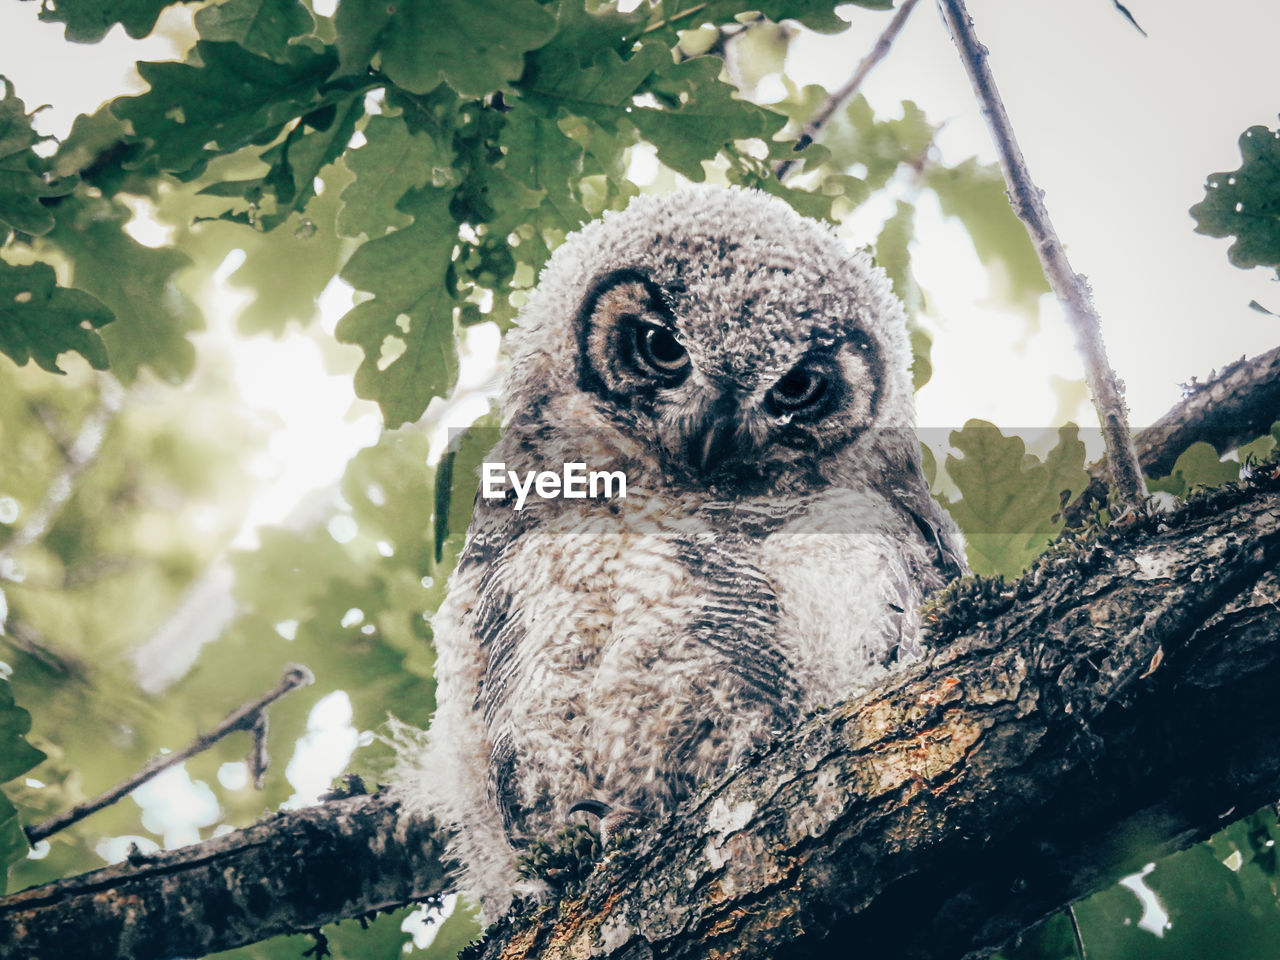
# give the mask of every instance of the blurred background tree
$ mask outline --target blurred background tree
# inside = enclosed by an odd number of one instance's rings
[[[849,69],[888,21],[888,0],[846,5],[799,0],[598,4],[589,0],[422,0],[403,3],[345,0],[334,9],[295,0],[59,2],[19,5],[82,45],[119,32],[166,41],[176,60],[139,63],[142,85],[48,137],[22,91],[6,80],[0,110],[0,364],[2,657],[0,846],[12,890],[91,869],[129,852],[193,842],[315,798],[344,769],[377,782],[388,752],[376,735],[389,714],[424,727],[434,707],[429,622],[462,541],[500,367],[495,352],[550,251],[573,228],[639,192],[704,181],[763,188],[875,250],[911,315],[917,389],[935,372],[934,340],[970,341],[953,368],[997,349],[947,327],[917,234],[958,230],[967,270],[982,262],[970,297],[996,316],[1000,339],[1025,346],[1041,333],[1046,283],[994,165],[940,147],[948,125],[908,100],[875,106],[860,94],[832,102],[833,87],[796,80],[815,35],[840,35]],[[1095,957],[1267,956],[1280,931],[1274,816],[1261,812],[1077,907],[1081,937]],[[1054,379],[1040,433],[1014,436],[982,421],[924,433],[935,487],[967,532],[975,572],[1017,576],[1061,529],[1060,506],[1085,488],[1091,418],[1077,374]],[[181,747],[275,684],[289,663],[306,664],[317,682],[272,706],[265,747],[277,762],[255,790],[247,736],[237,733],[114,805],[29,849],[22,830],[123,780],[152,757]],[[1236,264],[1274,268],[1280,241],[1235,206],[1277,204],[1275,137],[1260,127],[1243,144],[1247,174],[1211,186],[1199,227],[1214,236],[1237,236]],[[476,933],[469,911],[450,902],[427,923],[422,910],[330,935],[335,956],[392,957],[410,940],[447,957]],[[1193,447],[1155,487],[1173,495],[1236,478],[1242,461],[1269,455],[1280,436],[1276,429],[1229,460]],[[1066,916],[1046,924],[1013,953],[1021,957],[1077,956],[1080,946]],[[243,957],[296,957],[307,943],[288,937],[232,952]],[[796,153],[795,138],[824,103],[837,108],[811,145]],[[1017,383],[980,383],[970,368],[958,380],[977,393],[1016,393]],[[74,71],[78,47],[70,47],[51,71]]]

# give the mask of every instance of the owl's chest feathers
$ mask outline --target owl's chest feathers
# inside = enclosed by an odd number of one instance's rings
[[[775,727],[789,725],[800,711],[847,697],[883,675],[901,642],[914,639],[914,612],[929,584],[914,582],[925,553],[913,531],[887,525],[885,504],[863,497],[852,503],[786,505],[710,504],[674,519],[672,528],[608,529],[594,516],[586,534],[563,522],[555,534],[532,528],[510,542],[492,571],[489,593],[503,597],[501,621],[478,631],[487,667],[480,695],[490,732],[513,731],[521,738],[571,738],[608,756],[641,743],[663,745],[696,733],[688,727],[693,717],[745,723],[749,715]],[[844,524],[833,530],[826,509],[837,511]]]

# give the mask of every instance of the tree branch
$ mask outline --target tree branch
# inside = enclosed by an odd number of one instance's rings
[[[213,730],[198,737],[181,750],[155,758],[131,777],[101,794],[39,824],[26,828],[27,840],[33,844],[114,803],[164,771],[207,749],[229,734],[241,730],[252,731],[260,741],[262,734],[257,733],[262,724],[266,707],[290,691],[312,683],[314,679],[310,671],[304,667],[294,666],[289,669],[276,687],[262,696],[235,709]]]
[[[950,958],[995,947],[1066,903],[1222,826],[1224,811],[1247,812],[1280,795],[1280,738],[1275,737],[1274,694],[1280,669],[1280,469],[1273,465],[1247,484],[1199,497],[1174,514],[1145,516],[1084,546],[1060,547],[1019,582],[964,580],[927,617],[938,652],[868,694],[811,720],[790,738],[693,800],[636,847],[611,853],[579,892],[508,921],[482,949],[485,957],[672,956],[772,957],[842,955],[855,940],[871,956]],[[382,798],[354,798],[286,814],[217,840],[17,894],[0,903],[0,944],[19,944],[23,955],[145,959],[207,952],[404,903],[444,891],[440,837],[430,825],[402,823]]]
[[[872,48],[858,64],[850,78],[839,88],[829,94],[814,112],[802,130],[793,147],[795,153],[801,151],[812,143],[837,110],[855,94],[871,71],[888,53],[919,0],[903,0],[887,27],[879,36]],[[774,171],[775,177],[779,182],[783,181],[799,161],[794,157],[777,163]]]
[[[1266,353],[1234,363],[1224,368],[1202,385],[1198,384],[1183,400],[1135,438],[1135,445],[1143,471],[1149,476],[1160,477],[1169,474],[1179,456],[1195,442],[1208,442],[1221,455],[1265,434],[1273,423],[1280,420],[1280,347]],[[1106,500],[1108,487],[1106,480],[1107,462],[1105,457],[1089,468],[1092,478],[1085,490],[1065,512],[1069,525],[1078,525],[1093,509],[1092,505]]]
[[[967,581],[932,621],[945,648],[876,690],[808,723],[796,736],[697,797],[635,848],[614,852],[586,884],[559,903],[509,920],[484,946],[483,958],[652,957],[839,957],[855,942],[864,955],[941,959],[985,954],[1051,913],[1156,857],[1209,835],[1230,812],[1248,813],[1280,794],[1280,750],[1273,702],[1280,657],[1280,470],[1273,467],[1263,485],[1214,493],[1174,515],[1144,517],[1129,531],[1045,560],[1014,588],[997,581]]]
[[[1062,304],[1084,363],[1086,378],[1098,414],[1107,451],[1112,479],[1111,487],[1122,504],[1136,508],[1146,497],[1146,487],[1130,433],[1122,386],[1108,359],[1087,279],[1074,272],[1049,217],[1040,190],[1033,181],[1001,99],[988,62],[988,51],[978,40],[963,0],[939,0],[939,5],[969,77],[998,154],[1014,212],[1023,221],[1039,257],[1047,279]]]
[[[114,866],[18,893],[0,901],[0,958],[77,958],[81,960],[140,960],[203,955],[283,934],[314,930],[325,924],[432,898],[446,889],[441,836],[432,824],[400,818],[397,806],[380,795],[359,796],[279,814],[255,826],[181,849],[136,858]]]
[[[1252,358],[1240,360],[1224,368],[1203,385],[1195,384],[1186,399],[1137,436],[1136,445],[1143,468],[1150,476],[1162,476],[1171,471],[1178,456],[1195,442],[1209,442],[1220,455],[1266,433],[1274,422],[1280,419],[1280,347]]]

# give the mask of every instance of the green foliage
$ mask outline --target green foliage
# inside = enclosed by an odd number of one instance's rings
[[[894,291],[902,301],[909,320],[914,321],[924,307],[924,295],[911,270],[909,244],[914,234],[915,206],[899,199],[894,215],[885,221],[875,247],[875,261],[884,269],[892,284]],[[912,321],[909,331],[913,357],[912,374],[913,388],[917,391],[927,383],[933,374],[930,353],[932,338]]]
[[[144,252],[118,229],[126,215],[118,194],[156,195],[157,185],[189,180],[214,205],[191,219],[221,218],[268,234],[287,222],[301,241],[322,233],[314,269],[298,266],[305,243],[286,255],[246,237],[246,263],[234,280],[251,284],[260,299],[242,318],[243,329],[282,332],[286,318],[307,319],[309,300],[287,299],[276,257],[315,278],[307,289],[311,299],[323,285],[319,274],[357,246],[342,276],[374,298],[358,305],[339,327],[338,340],[359,345],[366,357],[355,379],[358,395],[379,402],[389,427],[418,419],[432,398],[449,391],[456,375],[455,330],[483,318],[507,325],[541,264],[567,232],[636,192],[626,177],[629,147],[647,141],[667,168],[699,181],[708,175],[778,193],[806,213],[829,217],[835,198],[855,205],[907,163],[919,168],[934,131],[911,103],[897,120],[879,121],[859,99],[827,134],[828,144],[802,151],[806,189],[777,183],[769,166],[793,154],[787,138],[826,92],[813,88],[772,108],[749,102],[725,79],[718,56],[672,49],[684,29],[741,21],[774,31],[766,19],[791,17],[817,30],[841,29],[830,1],[772,0],[748,16],[732,3],[673,0],[625,13],[584,1],[391,4],[346,0],[333,21],[315,17],[297,0],[225,0],[197,12],[198,41],[183,61],[139,65],[150,88],[82,121],[50,162],[39,159],[20,100],[5,100],[16,180],[11,201],[0,203],[28,233],[49,233],[34,255],[66,266],[77,287],[96,296],[118,319],[103,335],[112,369],[129,381],[146,365],[172,381],[189,375],[193,357],[184,337],[200,320],[180,298],[159,296],[181,264],[169,250]],[[56,11],[74,37],[88,38],[116,21],[132,32],[148,30],[162,4],[63,4]],[[341,183],[340,166],[350,171],[336,220],[329,219],[315,185]],[[46,352],[76,349],[85,332],[60,328],[50,334]],[[128,264],[135,282],[114,284],[102,265],[111,255]],[[916,333],[918,383],[927,377],[927,337]],[[901,278],[910,222],[898,221],[897,245]],[[37,202],[55,188],[63,195],[81,178],[75,195],[53,206]],[[865,180],[844,172],[851,162],[867,167]],[[191,230],[179,223],[183,249],[191,249]],[[976,224],[990,211],[969,211]]]
[[[0,223],[33,236],[43,235],[53,228],[54,217],[39,201],[45,197],[56,196],[65,191],[46,183],[41,174],[45,166],[32,148],[42,140],[33,129],[23,103],[14,93],[13,85],[2,76],[4,96],[0,103]]]
[[[317,299],[336,274],[353,246],[339,234],[336,224],[340,209],[342,185],[348,181],[343,171],[335,165],[324,174],[325,193],[307,203],[305,215],[293,213],[287,228],[269,233],[251,233],[233,224],[202,222],[194,228],[201,236],[188,236],[180,246],[189,252],[203,244],[210,246],[209,258],[215,264],[232,249],[244,250],[244,262],[228,278],[230,284],[249,292],[253,298],[238,317],[239,330],[247,334],[265,332],[281,336],[290,320],[306,327],[317,313]]]
[[[971,159],[953,168],[933,168],[927,176],[928,185],[937,193],[943,212],[960,220],[972,238],[978,255],[988,269],[993,297],[1019,306],[1028,316],[1035,317],[1037,301],[1049,288],[1035,251],[1028,238],[1025,227],[1010,208],[1003,177],[998,168]]]
[[[454,960],[462,949],[476,937],[478,930],[476,914],[460,903],[437,931],[429,947],[408,953],[405,948],[406,935],[400,929],[411,909],[401,909],[371,918],[362,918],[329,925],[322,930],[330,960],[394,960],[407,954],[413,960]],[[318,939],[311,933],[276,938],[234,950],[208,955],[209,960],[293,960],[313,954]]]
[[[45,759],[45,754],[28,743],[25,737],[31,726],[30,714],[15,703],[8,679],[0,676],[0,783],[6,782],[28,771]],[[9,799],[0,793],[0,871],[5,871],[9,865],[26,855],[28,848],[26,837],[22,830],[17,811]],[[0,872],[0,892],[4,892],[4,873]]]
[[[464,97],[481,97],[518,80],[523,69],[525,53],[542,46],[555,32],[554,14],[533,0],[412,0],[392,5],[380,0],[351,0],[338,8],[337,24],[343,68],[357,73],[375,59],[392,83],[412,93],[426,94],[443,80]]]
[[[1236,453],[1236,459],[1222,459],[1210,444],[1203,442],[1194,443],[1179,455],[1168,476],[1160,478],[1148,478],[1147,485],[1150,492],[1164,492],[1183,499],[1198,489],[1216,487],[1240,479],[1242,465],[1269,459],[1280,444],[1280,422],[1273,424],[1269,432],[1240,447]]]
[[[200,174],[209,159],[256,143],[269,142],[292,120],[310,114],[341,97],[320,95],[317,88],[336,68],[336,57],[331,50],[317,53],[302,45],[287,47],[287,58],[282,62],[254,54],[235,42],[199,41],[193,51],[196,60],[182,63],[139,63],[139,72],[152,88],[145,94],[115,101],[111,112],[131,124],[135,136],[147,141],[146,156],[162,170],[187,178]]]
[[[435,490],[434,518],[435,560],[437,564],[443,563],[447,552],[450,556],[449,564],[461,553],[477,489],[481,464],[498,439],[498,416],[492,409],[488,415],[479,419],[468,428],[453,437],[439,465]]]
[[[184,254],[172,248],[150,248],[134,240],[124,229],[131,212],[121,203],[91,196],[82,190],[59,206],[58,224],[48,237],[73,262],[72,278],[76,287],[100,301],[124,322],[115,322],[103,332],[114,375],[126,383],[136,378],[141,367],[148,366],[167,381],[176,382],[187,378],[194,364],[194,350],[184,334],[203,325],[199,310],[176,288],[175,275],[190,262]],[[65,348],[75,348],[73,339],[64,335]]]
[[[715,60],[693,59],[681,63],[665,65],[656,70],[650,92],[670,105],[663,109],[636,107],[628,116],[644,137],[657,147],[659,159],[678,172],[695,181],[703,180],[702,162],[735,140],[753,138],[770,139],[784,124],[785,118],[732,97],[732,86],[719,80],[720,66]]]
[[[843,114],[849,125],[842,130],[838,127],[822,139],[824,144],[833,150],[842,145],[834,138],[841,135],[849,139],[843,147],[858,156],[867,169],[866,182],[873,190],[884,186],[897,171],[901,163],[922,162],[933,141],[935,129],[927,120],[923,112],[912,102],[904,101],[902,105],[903,117],[893,120],[883,120],[876,117],[871,107],[863,96],[852,99]]]
[[[751,18],[751,11],[776,22],[785,19],[793,19],[816,31],[827,33],[838,32],[845,28],[845,23],[833,13],[834,4],[820,0],[753,0],[749,5],[729,0],[662,0],[651,13],[645,27],[646,32],[682,30],[706,24],[715,24]],[[892,9],[892,0],[854,0],[855,5],[873,9]]]
[[[430,632],[423,614],[438,605],[450,567],[435,562],[432,534],[431,472],[425,467],[427,445],[420,433],[388,432],[377,445],[360,452],[348,465],[341,492],[319,522],[299,532],[285,528],[264,528],[258,549],[235,556],[240,616],[218,649],[205,658],[191,682],[201,685],[222,683],[239,671],[230,666],[252,650],[256,683],[266,690],[289,661],[305,662],[317,676],[315,685],[283,706],[297,712],[286,723],[298,728],[280,733],[283,750],[300,734],[307,709],[324,695],[337,689],[360,690],[353,721],[358,729],[374,729],[384,721],[389,703],[404,721],[425,725],[434,707]],[[330,531],[336,518],[352,532],[340,543]],[[294,625],[288,632],[279,627],[285,621]]]
[[[307,8],[296,0],[227,0],[218,4],[204,7],[195,14],[195,25],[204,40],[234,43],[252,52],[271,58],[287,56],[288,40],[308,33],[314,28],[315,22]]]
[[[447,179],[453,160],[451,147],[436,140],[427,131],[410,129],[403,116],[376,116],[370,118],[364,129],[365,144],[349,153],[345,161],[355,178],[343,193],[337,227],[342,234],[349,237],[367,236],[372,239],[382,236],[388,229],[409,226],[414,217],[397,209],[397,205],[407,194],[432,184],[437,177]]]
[[[102,39],[114,24],[120,23],[131,38],[142,38],[150,33],[161,11],[166,7],[185,0],[58,0],[57,4],[41,4],[40,19],[50,22],[60,22],[66,25],[65,36],[68,41],[84,43],[96,42]]]
[[[1252,126],[1238,139],[1243,162],[1236,171],[1214,173],[1207,178],[1205,199],[1192,207],[1190,212],[1197,222],[1196,231],[1214,237],[1237,237],[1227,251],[1231,263],[1242,268],[1261,266],[1276,267],[1280,276],[1280,131],[1272,131],[1262,126]]]
[[[452,387],[457,370],[453,325],[454,305],[449,293],[449,279],[455,246],[454,225],[448,211],[450,193],[430,187],[415,193],[403,206],[415,218],[412,226],[368,242],[356,252],[343,269],[341,277],[358,289],[372,292],[375,297],[358,305],[343,318],[336,331],[339,340],[361,346],[366,357],[356,375],[357,394],[378,400],[389,428],[417,419],[432,396],[443,395]]]
[[[1124,885],[1111,886],[1074,906],[1086,955],[1107,958],[1139,957],[1148,960],[1198,960],[1227,953],[1236,960],[1271,960],[1280,931],[1280,877],[1277,870],[1277,827],[1273,811],[1257,812],[1229,826],[1204,843],[1164,859],[1143,872],[1142,882],[1155,897],[1159,908],[1167,917],[1161,927],[1156,911],[1147,912],[1135,891]],[[1064,913],[1043,924],[1017,948],[996,955],[1011,960],[1074,960],[1080,956],[1069,919]]]
[[[1273,458],[1280,447],[1280,421],[1273,423],[1268,433],[1254,440],[1239,447],[1237,454],[1239,462],[1243,466],[1261,462]]]
[[[141,695],[130,667],[130,651],[169,617],[188,586],[213,560],[236,529],[245,499],[245,464],[261,447],[261,433],[244,422],[217,391],[178,392],[162,387],[132,392],[127,408],[105,423],[101,450],[74,479],[73,494],[40,538],[19,550],[13,538],[28,529],[51,490],[66,482],[68,457],[105,402],[87,365],[74,358],[65,377],[56,379],[28,366],[0,379],[0,432],[10,454],[0,466],[0,497],[13,500],[0,525],[0,549],[6,550],[4,591],[9,605],[0,657],[12,667],[13,695],[34,714],[32,742],[49,756],[32,775],[45,786],[32,788],[18,781],[5,788],[31,825],[121,781],[162,747],[175,750],[196,734],[196,723],[208,729],[236,705],[267,690],[235,689],[230,698],[212,700],[195,707],[176,698],[157,702]],[[143,833],[136,805],[129,801],[103,811],[81,825],[53,836],[46,859],[18,861],[11,869],[11,882],[22,886],[101,866],[93,848],[102,836]]]
[[[945,468],[963,497],[946,505],[966,536],[970,566],[977,574],[1015,576],[1025,570],[1064,526],[1057,513],[1085,489],[1089,478],[1084,468],[1085,449],[1073,424],[1058,429],[1059,441],[1043,460],[1026,452],[1024,441],[1016,436],[1006,437],[993,424],[970,419],[962,430],[953,432],[949,441],[961,456],[948,455]]]
[[[1222,461],[1212,446],[1202,441],[1192,445],[1179,456],[1168,477],[1148,480],[1148,489],[1152,492],[1166,492],[1178,497],[1185,497],[1197,487],[1213,487],[1234,481],[1239,477],[1239,463],[1234,461]]]
[[[57,362],[58,354],[67,350],[79,351],[96,369],[105,369],[107,365],[106,347],[94,330],[114,320],[114,316],[101,302],[83,291],[58,287],[53,269],[43,262],[25,266],[11,266],[0,261],[0,349],[21,366],[32,358],[44,370],[63,373]]]

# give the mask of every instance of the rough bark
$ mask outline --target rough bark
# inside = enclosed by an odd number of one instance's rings
[[[1162,854],[1189,844],[1280,795],[1280,753],[1274,702],[1280,663],[1280,482],[1270,478],[1265,491],[1216,493],[1174,517],[1145,519],[1074,554],[1060,552],[1013,588],[987,581],[954,596],[935,625],[940,639],[958,635],[933,656],[870,694],[810,721],[794,738],[703,795],[638,847],[615,852],[578,892],[503,927],[486,943],[482,957],[844,957],[856,943],[858,955],[927,958],[983,955],[1058,908]]]
[[[324,924],[428,899],[446,890],[441,839],[431,824],[399,818],[396,806],[381,796],[355,796],[277,815],[257,825],[200,844],[148,856],[15,894],[0,902],[0,957],[28,960],[140,960],[198,956],[288,933],[317,929]]]
[[[482,948],[484,957],[770,957],[846,955],[852,942],[867,956],[951,958],[988,951],[1051,912],[1156,856],[1188,844],[1280,795],[1280,745],[1273,703],[1280,665],[1280,471],[1273,468],[1242,489],[1230,488],[1195,501],[1176,515],[1143,517],[1087,546],[1062,547],[1017,584],[966,580],[929,615],[938,652],[867,695],[809,720],[794,736],[703,794],[636,846],[612,852],[582,888],[505,923]],[[215,841],[20,893],[0,903],[0,941],[9,957],[153,958],[200,954],[428,897],[444,890],[439,839],[430,825],[402,823],[385,799],[358,797],[286,814]]]

